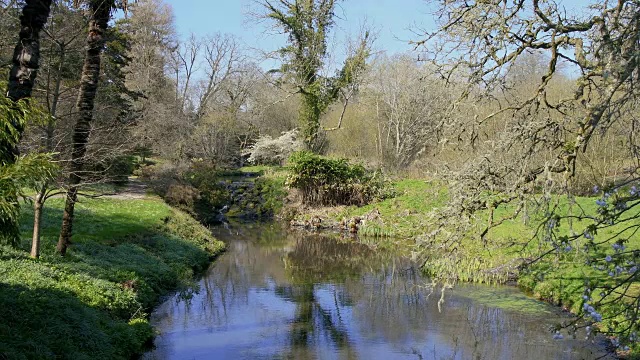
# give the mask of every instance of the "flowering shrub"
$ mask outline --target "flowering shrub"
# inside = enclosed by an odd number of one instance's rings
[[[287,132],[283,132],[281,136],[275,139],[268,135],[260,136],[254,145],[244,152],[243,155],[249,155],[248,161],[253,164],[258,165],[282,165],[285,161],[292,153],[301,149],[302,147],[302,141],[298,139],[298,132],[296,128]]]

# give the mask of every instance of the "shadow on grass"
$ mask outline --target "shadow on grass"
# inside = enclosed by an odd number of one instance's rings
[[[79,203],[76,207],[73,226],[73,239],[76,243],[89,240],[110,243],[121,241],[133,234],[156,233],[162,222],[162,218],[171,215],[166,209],[154,202],[118,200],[93,200],[83,203]],[[62,220],[64,203],[62,199],[50,199],[45,206],[41,222],[41,231],[42,237],[48,240],[53,239],[57,240]],[[30,237],[33,229],[33,210],[29,204],[23,204],[20,221],[22,234]],[[144,204],[150,204],[152,209],[146,209]]]
[[[190,284],[194,273],[205,268],[209,262],[209,254],[193,242],[171,235],[164,229],[162,216],[171,214],[158,211],[156,217],[137,202],[118,200],[93,202],[94,207],[81,209],[75,215],[73,240],[66,257],[63,258],[54,253],[59,229],[58,221],[62,218],[61,201],[46,207],[43,216],[41,263],[58,267],[69,273],[85,275],[91,278],[105,280],[134,290],[142,306],[146,310],[156,302],[158,297],[182,285],[186,286]],[[31,235],[32,221],[32,211],[23,211],[23,234]],[[23,250],[28,251],[31,240],[23,242]],[[131,316],[126,312],[119,309],[115,315],[122,316]]]
[[[139,346],[147,341],[151,335],[150,326],[144,322],[134,322],[130,323],[114,320],[107,314],[85,304],[71,294],[60,290],[36,288],[0,283],[0,311],[2,319],[0,323],[0,358],[7,359],[104,359],[127,358],[129,353],[143,350]]]
[[[22,249],[0,246],[0,359],[9,358],[103,359],[126,358],[141,351],[143,344],[153,335],[144,314],[167,292],[193,284],[193,274],[209,266],[210,256],[202,244],[211,239],[203,235],[208,232],[193,220],[175,213],[161,202],[110,200],[88,202],[76,213],[73,242],[65,258],[55,254],[63,203],[54,198],[45,209],[43,216],[41,258],[37,260],[30,259],[27,251],[30,246],[33,211],[25,204],[22,217]],[[198,229],[194,236],[178,237],[176,229]],[[168,216],[172,216],[172,230],[164,223]]]

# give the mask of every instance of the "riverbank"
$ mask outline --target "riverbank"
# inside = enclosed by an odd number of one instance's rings
[[[207,268],[212,258],[224,250],[224,244],[213,237],[208,230],[187,214],[171,208],[160,199],[147,197],[143,199],[123,199],[111,198],[83,199],[77,204],[73,243],[65,258],[53,254],[65,199],[51,198],[45,207],[42,237],[42,257],[35,261],[28,256],[32,227],[32,212],[27,204],[23,208],[21,225],[22,237],[21,250],[4,246],[0,249],[0,359],[52,359],[57,358],[80,359],[127,359],[142,352],[155,333],[148,322],[148,314],[163,296],[175,290],[185,290],[182,296],[190,296],[189,290],[193,284],[194,275]]]
[[[613,283],[617,275],[588,265],[585,249],[588,240],[584,237],[566,241],[558,250],[551,247],[551,242],[543,239],[541,212],[534,207],[490,230],[483,237],[479,236],[485,228],[488,218],[486,213],[475,214],[464,238],[456,243],[447,243],[446,239],[428,238],[434,229],[433,211],[446,206],[448,197],[446,185],[434,180],[400,178],[390,182],[394,196],[361,207],[353,206],[311,207],[302,205],[291,192],[286,199],[282,215],[293,227],[311,230],[331,230],[357,234],[359,241],[378,247],[396,248],[401,247],[408,248],[424,261],[424,272],[448,282],[512,283],[536,297],[559,306],[581,316],[585,307],[585,281],[602,289]],[[601,330],[613,334],[629,325],[629,321],[618,316],[621,307],[629,298],[616,303],[606,303],[598,307],[604,320],[599,324]],[[598,239],[624,238],[627,251],[640,250],[640,233],[627,224],[600,229]],[[598,197],[577,197],[572,201],[560,196],[554,199],[559,214],[569,214],[570,208],[589,214],[598,214]],[[575,218],[557,223],[555,236],[559,239],[586,232],[592,221]],[[605,241],[596,245],[603,259],[608,256],[615,256],[616,247]],[[287,177],[283,170],[263,170],[267,176]],[[494,211],[496,219],[515,210],[507,208]],[[638,282],[630,283],[632,291],[640,291]],[[591,301],[598,301],[599,294],[591,294]]]

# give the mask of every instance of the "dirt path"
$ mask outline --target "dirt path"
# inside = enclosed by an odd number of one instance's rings
[[[117,199],[126,200],[139,199],[143,199],[147,196],[146,191],[148,186],[137,178],[129,177],[127,184],[123,189],[119,191],[115,194],[110,195],[106,195],[106,197]]]

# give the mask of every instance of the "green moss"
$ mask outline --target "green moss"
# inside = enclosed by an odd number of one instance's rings
[[[26,251],[29,247],[32,214],[25,205],[22,220],[23,249],[0,248],[0,357],[12,359],[50,358],[55,359],[126,359],[143,351],[145,345],[154,335],[145,315],[162,295],[191,283],[195,272],[203,270],[209,264],[210,258],[221,251],[224,245],[212,237],[208,231],[188,215],[173,209],[156,199],[136,200],[97,199],[83,200],[77,206],[73,243],[66,257],[56,256],[54,251],[63,205],[63,199],[51,199],[45,208],[43,223],[42,256],[37,260],[30,259]]]

